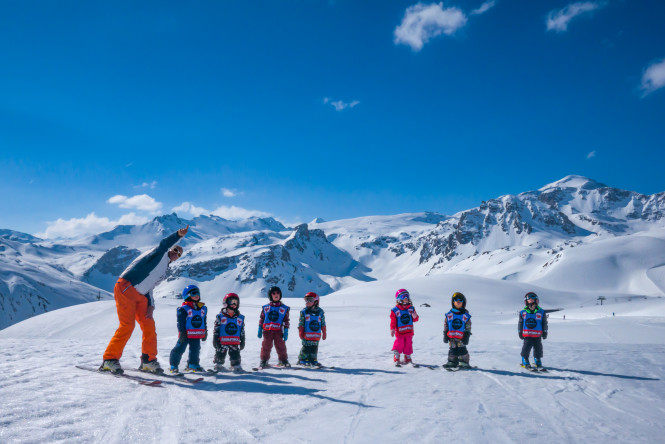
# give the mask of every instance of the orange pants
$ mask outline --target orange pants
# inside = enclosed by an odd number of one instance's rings
[[[157,339],[154,319],[146,317],[148,305],[148,299],[137,291],[129,282],[121,278],[117,282],[114,288],[114,295],[119,321],[119,326],[111,340],[103,356],[103,360],[116,359],[120,359],[122,355],[125,345],[130,338],[135,326],[135,321],[138,322],[142,332],[142,353],[147,354],[150,360],[156,359],[157,355]]]

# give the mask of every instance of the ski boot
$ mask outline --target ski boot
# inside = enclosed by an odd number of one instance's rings
[[[458,364],[460,370],[466,369],[470,369],[471,367],[469,363],[462,361],[461,360]]]
[[[185,369],[186,372],[191,372],[193,373],[202,372],[206,371],[198,364],[188,364],[188,365]]]
[[[311,367],[315,368],[319,368],[323,367],[323,365],[317,361],[315,360],[310,362]]]
[[[216,363],[214,366],[214,370],[217,372],[224,371],[225,369],[224,364],[222,363]]]
[[[142,354],[141,359],[141,364],[139,368],[140,371],[158,374],[165,372],[161,367],[157,359],[149,360],[148,354]]]
[[[290,368],[291,366],[289,362],[285,359],[278,362],[278,367]]]
[[[404,364],[412,364],[412,362],[411,355],[406,355],[405,353],[404,358]]]
[[[303,367],[308,367],[312,365],[309,361],[305,360],[300,360],[299,362],[298,360],[298,365],[305,366]]]
[[[169,373],[173,375],[181,374],[180,373],[179,368],[177,366],[171,365],[169,369]]]
[[[108,371],[114,374],[121,374],[124,372],[120,365],[119,360],[115,359],[112,359],[108,360],[104,360],[102,364],[99,368],[99,371]]]
[[[534,362],[536,367],[536,371],[545,371],[547,370],[543,367],[541,359],[537,358],[534,358]]]
[[[446,364],[443,365],[443,368],[448,369],[453,369],[458,367],[458,362],[449,360]]]
[[[266,360],[261,360],[258,367],[262,369],[268,368],[269,366],[268,361]]]
[[[230,368],[232,372],[237,374],[241,373],[245,373],[244,369],[242,368],[240,364],[236,364],[238,365],[231,365],[231,367]]]
[[[396,351],[394,352],[393,361],[395,366],[401,366],[400,359],[400,353]]]
[[[521,367],[526,369],[529,370],[533,370],[533,368],[530,364],[529,360],[523,357],[522,356],[522,360]]]

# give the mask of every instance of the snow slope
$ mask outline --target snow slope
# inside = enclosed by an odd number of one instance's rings
[[[194,386],[166,380],[161,388],[138,386],[134,382],[74,369],[74,364],[99,365],[102,353],[117,324],[114,302],[104,301],[69,307],[37,316],[0,331],[0,443],[49,442],[108,442],[112,443],[247,442],[467,442],[518,443],[534,440],[541,442],[659,442],[665,431],[665,367],[665,299],[609,294],[604,306],[593,305],[596,293],[554,291],[522,283],[450,274],[401,281],[374,281],[348,288],[321,298],[328,325],[328,339],[320,345],[319,359],[338,370],[271,370],[241,375],[222,373]],[[453,291],[465,292],[473,319],[473,334],[469,347],[472,363],[480,369],[452,374],[441,369],[395,367],[391,365],[389,314],[395,289],[403,287],[410,291],[421,318],[414,337],[415,361],[427,364],[443,364],[447,351],[441,339],[442,319]],[[534,289],[540,294],[543,308],[565,308],[550,315],[550,336],[545,342],[545,364],[554,369],[548,374],[523,373],[518,365],[521,344],[516,333],[516,317],[525,291]],[[175,343],[175,299],[159,298],[156,313],[161,364],[166,366],[170,349]],[[246,298],[241,292],[241,310],[247,317],[247,345],[242,354],[245,369],[257,364],[260,341],[255,334],[262,298]],[[140,352],[140,332],[137,328],[121,361],[125,369],[137,366]],[[222,293],[202,293],[213,314],[220,309]],[[294,330],[287,343],[291,362],[295,361],[300,345]],[[209,342],[202,347],[202,363],[210,367],[214,350]],[[301,299],[290,299],[294,318],[303,305]]]

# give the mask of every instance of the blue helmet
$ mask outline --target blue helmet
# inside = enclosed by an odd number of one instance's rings
[[[185,287],[182,293],[182,298],[186,300],[187,298],[193,294],[195,295],[199,295],[200,297],[200,292],[199,288],[195,285],[190,285],[186,287]]]

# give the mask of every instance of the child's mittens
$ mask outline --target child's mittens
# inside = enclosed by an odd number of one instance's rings
[[[326,340],[327,335],[326,326],[323,326],[322,329],[322,340]]]
[[[288,328],[284,328],[283,331],[283,339],[285,342],[288,338]]]
[[[547,331],[544,331],[542,334],[542,338],[545,339],[547,339],[547,333],[548,335]]]
[[[263,330],[261,325],[259,325],[258,330],[258,338],[262,338],[263,334]]]
[[[520,339],[524,339],[522,331],[518,331],[519,337]]]
[[[444,343],[448,343],[449,341],[449,339],[446,332],[444,331],[443,337],[443,341]]]
[[[185,343],[187,338],[187,336],[186,331],[179,331],[178,334],[178,343]]]
[[[208,330],[206,329],[204,336],[202,339],[203,343],[204,342],[207,340],[208,336]]]
[[[417,313],[413,307],[412,307],[408,309],[408,310],[412,317],[414,322],[417,322],[419,319],[419,317]]]
[[[465,332],[464,333],[462,341],[463,345],[468,345],[471,332],[467,332],[469,331]]]
[[[298,327],[299,333],[299,338],[301,339],[305,339],[304,328],[305,327]]]
[[[391,336],[394,337],[395,335],[395,329],[391,329]]]

